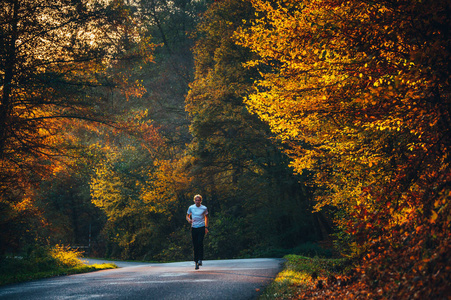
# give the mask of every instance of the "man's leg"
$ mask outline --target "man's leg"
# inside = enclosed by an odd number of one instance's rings
[[[202,263],[204,252],[204,243],[205,231],[205,227],[202,227],[199,233],[198,248],[198,256],[199,264],[202,265]]]
[[[206,228],[203,227],[199,228],[192,228],[192,237],[194,249],[194,260],[196,264],[196,269],[198,269],[198,265],[201,265],[201,262],[203,258],[203,242],[205,234],[205,229]]]
[[[198,228],[192,228],[192,239],[194,251],[194,261],[195,261],[197,265],[197,263],[199,259],[198,254],[199,256],[199,252],[198,248],[199,248],[198,244],[199,236],[199,232]]]

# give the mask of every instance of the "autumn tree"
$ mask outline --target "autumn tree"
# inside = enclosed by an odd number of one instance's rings
[[[74,120],[104,122],[108,121],[104,107],[108,100],[106,90],[119,87],[124,94],[135,91],[136,85],[130,91],[130,82],[125,84],[124,78],[111,73],[107,76],[106,71],[123,53],[140,55],[147,54],[151,47],[137,37],[135,27],[129,27],[133,23],[120,0],[107,3],[103,1],[29,0],[7,0],[0,3],[0,174],[0,202],[2,214],[2,233],[12,226],[15,216],[20,216],[20,208],[31,205],[33,197],[33,188],[44,178],[55,170],[56,162],[55,158],[61,157],[64,146],[69,144],[64,134],[75,125]],[[2,247],[8,247],[9,238],[2,237]],[[15,236],[22,236],[17,231]]]
[[[220,257],[229,257],[238,255],[240,251],[244,253],[254,253],[260,249],[293,247],[303,242],[316,239],[319,233],[310,212],[309,191],[302,183],[303,178],[293,175],[285,155],[280,152],[280,144],[274,142],[268,126],[249,113],[243,101],[244,97],[248,94],[254,78],[258,78],[259,74],[254,70],[245,69],[241,64],[254,56],[247,50],[235,44],[232,35],[235,30],[243,21],[253,19],[254,11],[248,1],[217,1],[210,6],[197,30],[198,40],[194,49],[196,70],[195,77],[186,100],[186,108],[190,115],[190,131],[193,137],[189,152],[194,158],[191,168],[194,179],[193,185],[207,196],[205,200],[212,214],[211,221],[212,231],[209,245],[211,252]]]
[[[254,91],[246,100],[249,109],[270,125],[272,130],[288,146],[293,168],[299,173],[314,171],[314,182],[319,187],[317,195],[317,210],[328,205],[339,209],[336,220],[343,237],[347,236],[350,248],[363,264],[362,272],[366,275],[362,279],[371,295],[382,298],[444,296],[446,283],[449,273],[445,266],[449,264],[449,233],[450,162],[448,153],[450,148],[450,88],[449,84],[450,40],[450,4],[446,1],[301,1],[270,1],[252,0],[258,16],[249,30],[245,27],[236,33],[239,43],[258,54],[258,58],[248,61],[248,67],[260,67],[262,78],[255,82]]]
[[[185,215],[187,186],[189,182],[184,170],[184,165],[189,158],[184,156],[185,144],[189,141],[188,124],[184,107],[184,97],[193,74],[191,46],[193,42],[188,33],[193,29],[204,6],[203,1],[153,1],[143,0],[134,2],[133,9],[142,26],[141,37],[149,40],[158,45],[153,51],[154,59],[151,63],[143,63],[126,74],[131,81],[139,80],[145,90],[141,97],[132,101],[115,103],[115,110],[122,111],[123,129],[123,133],[103,131],[98,142],[107,157],[97,167],[97,171],[91,182],[93,202],[105,212],[108,220],[103,232],[108,249],[107,255],[119,257],[157,259],[187,259],[184,251],[190,247],[181,235],[186,234],[181,227],[184,218],[173,217]],[[109,194],[112,190],[108,183],[113,183],[120,192]],[[127,208],[127,215],[123,214],[120,203]],[[116,238],[117,232],[121,232],[120,238]],[[136,222],[130,222],[136,216]],[[146,239],[146,235],[154,238]]]
[[[207,1],[181,0],[176,1],[160,0],[141,0],[136,2],[140,17],[145,25],[145,35],[151,37],[152,42],[158,45],[154,52],[155,63],[144,66],[140,72],[135,74],[141,79],[147,91],[143,97],[140,105],[148,109],[150,118],[159,125],[162,133],[175,144],[182,149],[190,139],[188,128],[187,114],[184,108],[184,100],[189,88],[188,84],[193,80],[194,64],[192,49],[195,40],[190,35],[199,21],[201,13],[205,11]]]
[[[92,146],[91,147],[75,148],[68,151],[67,155],[78,158],[65,161],[69,165],[65,168],[61,168],[40,183],[36,196],[35,207],[41,211],[43,219],[47,220],[48,225],[40,229],[41,235],[52,245],[58,244],[76,246],[92,246],[89,249],[85,248],[81,250],[89,251],[91,255],[98,252],[98,238],[106,220],[102,211],[91,203],[90,186],[89,184],[94,172],[92,166],[100,155],[98,147]]]
[[[182,253],[164,253],[169,247],[171,234],[179,230],[183,219],[178,216],[183,216],[185,207],[179,203],[184,202],[189,182],[188,176],[183,170],[183,166],[172,153],[171,147],[154,127],[146,119],[146,115],[142,114],[131,122],[141,125],[127,133],[123,131],[115,132],[114,143],[107,144],[101,149],[104,154],[95,167],[95,173],[90,182],[92,202],[105,213],[107,221],[103,231],[105,238],[106,256],[127,259],[171,259],[178,258],[186,259]]]

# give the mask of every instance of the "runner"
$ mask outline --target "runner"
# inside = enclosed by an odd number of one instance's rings
[[[191,205],[188,209],[186,219],[191,225],[192,238],[194,249],[194,255],[195,269],[198,270],[200,265],[202,267],[203,253],[203,243],[204,237],[208,232],[208,211],[206,206],[202,205],[202,195],[195,195],[194,200],[195,204]]]

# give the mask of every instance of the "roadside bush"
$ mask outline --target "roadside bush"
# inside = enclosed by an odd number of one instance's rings
[[[284,256],[285,261],[283,270],[278,274],[276,278],[265,290],[259,299],[305,299],[297,295],[308,289],[314,288],[318,280],[325,284],[329,282],[337,282],[341,279],[341,283],[345,284],[345,275],[352,267],[351,262],[345,258],[335,259],[317,257],[313,258],[292,254]],[[330,299],[326,297],[319,297],[319,299]]]
[[[50,256],[59,267],[73,267],[82,265],[81,261],[78,258],[82,256],[80,251],[78,250],[71,249],[70,247],[59,245],[57,245],[49,249],[49,254]]]
[[[20,255],[7,255],[2,258],[0,262],[0,285],[37,279],[62,275],[80,273],[102,269],[114,268],[117,266],[111,265],[98,265],[90,266],[84,265],[78,258],[82,254],[78,251],[65,246],[57,245],[52,247],[29,247],[28,250]]]

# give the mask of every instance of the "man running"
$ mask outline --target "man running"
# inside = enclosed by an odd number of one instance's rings
[[[195,268],[197,271],[202,264],[203,256],[203,243],[204,237],[208,232],[208,211],[206,206],[202,205],[202,195],[195,195],[194,200],[195,204],[191,205],[188,209],[186,219],[191,225],[192,238],[194,249],[194,256]]]

